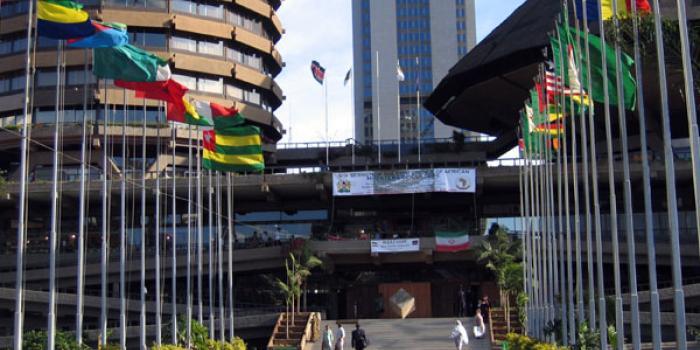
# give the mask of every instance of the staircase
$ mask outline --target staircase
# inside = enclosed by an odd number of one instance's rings
[[[281,313],[277,320],[267,347],[268,350],[307,350],[312,348],[309,342],[316,340],[319,336],[319,327],[320,317],[318,313],[308,312],[299,312],[294,314],[293,321],[291,313]],[[287,332],[287,324],[289,316],[289,327]]]
[[[505,339],[508,332],[507,324],[505,316],[505,312],[503,308],[492,308],[490,311],[490,324],[492,344],[492,349],[501,349],[501,344]],[[510,332],[519,333],[523,330],[520,324],[517,311],[514,307],[510,307]]]

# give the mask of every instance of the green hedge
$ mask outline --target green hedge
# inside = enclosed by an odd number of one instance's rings
[[[538,340],[522,335],[514,333],[510,333],[506,336],[506,340],[504,349],[511,350],[566,350],[570,348],[565,347],[561,347],[554,344],[546,343],[539,342]]]

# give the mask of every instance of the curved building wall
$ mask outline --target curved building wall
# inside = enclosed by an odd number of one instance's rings
[[[95,19],[127,24],[131,43],[169,60],[175,79],[189,88],[189,97],[237,107],[250,121],[262,127],[266,151],[273,151],[275,142],[280,139],[284,131],[274,113],[285,97],[274,79],[285,65],[274,44],[281,39],[284,30],[275,12],[281,1],[249,0],[211,1],[199,0],[80,0]],[[164,126],[163,106],[157,101],[136,98],[132,92],[117,88],[109,81],[97,81],[90,71],[92,58],[89,50],[67,49],[64,56],[65,73],[64,88],[59,100],[65,111],[62,118],[65,123],[81,123],[83,118],[84,82],[88,79],[87,102],[88,119],[100,126],[105,115],[110,123],[120,124],[126,109],[128,123],[140,125],[144,115],[149,126]],[[20,121],[23,101],[26,40],[27,0],[3,1],[0,10],[0,126],[12,125]],[[57,41],[39,37],[35,44],[32,110],[31,123],[36,127],[50,127],[55,117],[56,59]],[[6,150],[18,147],[15,134],[4,132],[0,137],[0,146]],[[178,132],[178,143],[186,142],[187,133]],[[163,131],[162,136],[169,138],[171,133]],[[99,140],[99,130],[95,130],[94,137]],[[70,149],[73,145],[64,141],[64,146]],[[133,130],[140,135],[141,131],[137,128]],[[109,112],[105,114],[105,104]]]

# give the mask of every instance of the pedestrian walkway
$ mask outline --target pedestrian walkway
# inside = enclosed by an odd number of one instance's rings
[[[434,318],[426,319],[418,318],[416,319],[379,319],[359,320],[371,343],[369,349],[386,350],[424,349],[439,350],[455,350],[454,341],[449,337],[454,325],[455,318]],[[469,346],[465,349],[476,350],[485,350],[490,349],[490,341],[486,339],[475,339],[472,334],[473,324],[473,318],[461,318],[469,333]],[[346,331],[346,337],[345,350],[352,350],[351,343],[351,333],[355,328],[354,324],[342,324]],[[336,321],[323,320],[321,329],[325,329],[325,325],[329,324],[333,330],[337,330]],[[314,344],[313,350],[321,350],[320,341]]]

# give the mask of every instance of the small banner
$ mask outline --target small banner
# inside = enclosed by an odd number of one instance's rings
[[[416,252],[420,250],[420,241],[417,237],[412,239],[402,239],[380,240],[371,240],[371,254],[380,253],[391,253],[412,252]]]
[[[464,231],[436,231],[435,235],[436,243],[436,252],[456,252],[465,250],[469,249],[470,245],[470,239],[468,234]]]

